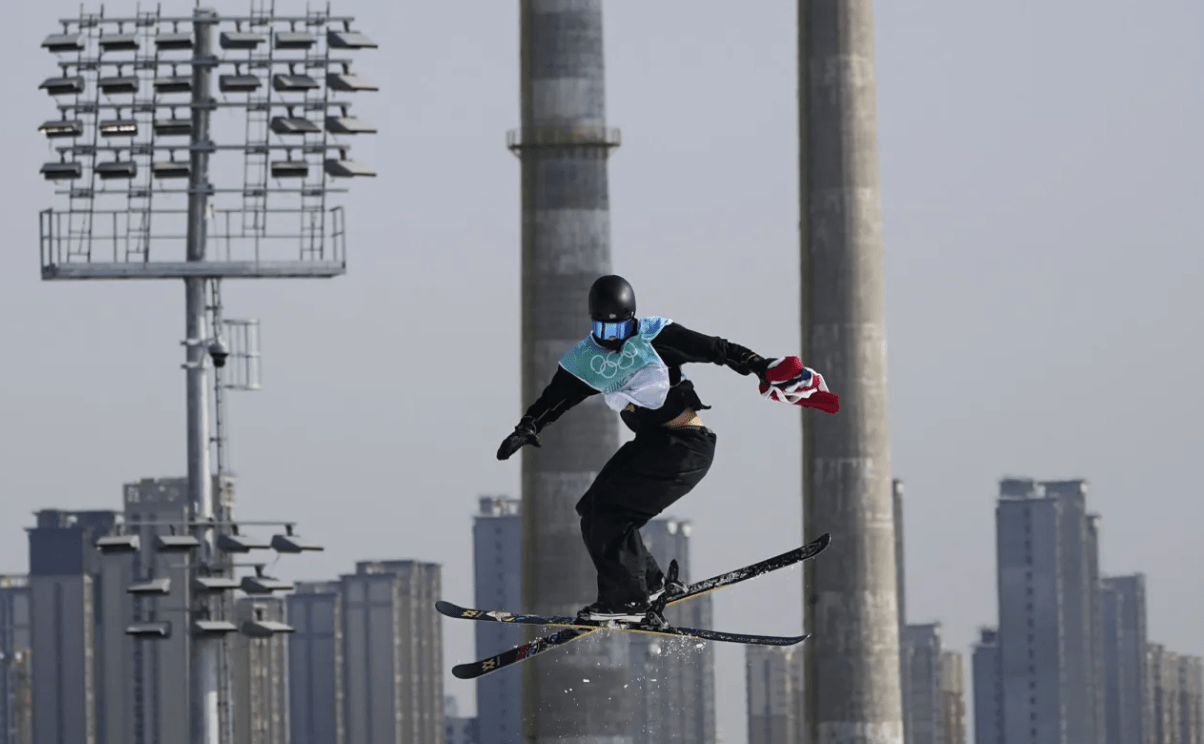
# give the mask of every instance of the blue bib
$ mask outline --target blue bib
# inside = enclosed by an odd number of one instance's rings
[[[608,406],[614,410],[620,410],[633,403],[641,407],[655,409],[663,405],[669,389],[668,368],[650,343],[671,320],[656,316],[639,319],[636,334],[626,340],[619,351],[611,351],[602,347],[589,334],[565,353],[559,362],[560,366],[591,387],[603,394]]]

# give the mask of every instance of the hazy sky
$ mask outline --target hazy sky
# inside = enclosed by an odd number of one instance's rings
[[[1102,515],[1102,569],[1107,573],[1147,573],[1150,638],[1180,652],[1204,654],[1204,592],[1196,561],[1204,515],[1196,463],[1204,446],[1199,317],[1201,168],[1204,164],[1203,5],[1195,0],[1156,0],[1137,6],[1117,0],[995,4],[935,1],[877,5],[876,28],[894,472],[906,481],[907,605],[911,622],[942,621],[947,646],[968,651],[977,626],[995,623],[994,497],[1002,475],[1089,479],[1091,507]],[[505,132],[518,124],[518,12],[515,2],[426,3],[345,0],[334,9],[355,15],[382,46],[355,68],[383,91],[358,97],[357,113],[383,132],[358,141],[352,156],[379,169],[379,179],[351,184],[349,274],[333,280],[227,283],[227,315],[263,321],[264,390],[235,396],[230,409],[240,517],[298,519],[300,533],[326,544],[327,552],[282,560],[277,573],[289,579],[331,578],[367,558],[412,558],[443,563],[445,596],[471,604],[471,522],[478,494],[518,492],[519,459],[498,463],[493,452],[528,402],[519,399],[519,162],[505,149]],[[660,314],[775,356],[798,350],[796,4],[662,0],[654,3],[608,2],[605,17],[609,122],[624,134],[610,167],[614,269],[635,283],[641,314]],[[10,237],[0,260],[0,317],[5,353],[0,401],[1,571],[27,570],[26,528],[37,508],[119,508],[123,482],[184,473],[183,291],[179,283],[46,283],[37,272],[37,212],[57,202],[37,168],[52,156],[36,127],[55,112],[38,83],[57,69],[39,44],[59,16],[78,13],[77,0],[46,0],[9,9],[3,90],[9,113],[0,122],[10,168],[0,209]],[[694,520],[693,574],[706,576],[788,549],[800,541],[799,423],[794,410],[760,400],[752,382],[718,366],[687,369],[712,409],[703,416],[720,436],[716,463],[705,482],[670,513]],[[715,595],[715,627],[758,633],[792,632],[800,621],[799,572],[791,571]],[[742,651],[718,647],[719,724],[728,743],[745,741]],[[472,658],[472,623],[447,620],[445,666]],[[448,675],[446,690],[471,712],[475,688]],[[213,3],[223,11],[242,12],[242,1]]]

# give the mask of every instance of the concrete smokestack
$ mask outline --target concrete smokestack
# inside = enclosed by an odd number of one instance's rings
[[[805,623],[816,637],[805,645],[805,740],[811,744],[899,744],[903,741],[894,529],[888,419],[880,188],[877,144],[872,0],[799,0],[801,204],[801,268],[803,352],[810,365],[822,372],[843,403],[836,417],[808,411],[803,414],[804,484],[803,509],[806,540],[826,531],[833,534],[833,548],[819,560],[805,564]]]
[[[520,0],[521,56],[521,129],[510,133],[509,144],[522,164],[522,406],[533,403],[556,370],[559,357],[588,332],[587,294],[596,277],[611,272],[607,162],[610,150],[618,144],[618,133],[605,126],[602,0]],[[522,469],[523,611],[570,615],[596,598],[596,573],[581,540],[575,505],[620,442],[618,418],[597,395],[563,416],[542,438],[543,448],[524,448]],[[631,707],[627,702],[625,654],[611,648],[625,640],[617,634],[599,633],[524,665],[524,742],[629,743]]]

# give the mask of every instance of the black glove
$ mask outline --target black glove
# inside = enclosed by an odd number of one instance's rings
[[[766,376],[768,367],[774,360],[773,358],[765,358],[758,355],[754,355],[746,361],[747,369],[758,377],[761,382],[767,382]]]
[[[497,454],[497,460],[507,460],[524,445],[531,444],[537,447],[542,447],[533,425],[525,421],[519,423],[514,430],[500,445]]]

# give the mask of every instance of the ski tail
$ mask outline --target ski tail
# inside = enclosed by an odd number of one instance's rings
[[[685,593],[668,599],[664,604],[666,606],[702,595],[723,587],[727,587],[806,560],[813,558],[827,548],[831,541],[830,533],[825,533],[810,543],[751,565],[730,571],[689,585]]]

